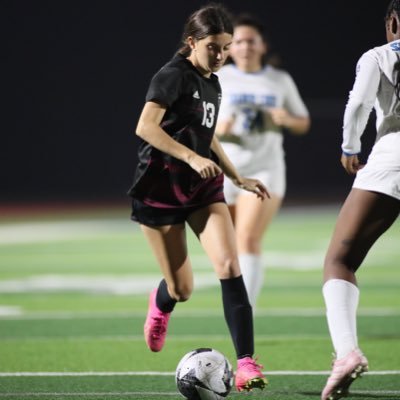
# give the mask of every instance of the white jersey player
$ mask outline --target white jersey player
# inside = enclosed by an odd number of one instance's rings
[[[232,156],[238,168],[248,174],[253,174],[266,169],[274,168],[279,161],[284,169],[283,158],[284,160],[282,126],[275,123],[269,110],[278,109],[285,109],[290,115],[307,118],[308,111],[291,76],[286,72],[269,65],[263,66],[259,71],[252,73],[243,72],[236,64],[228,64],[221,69],[218,74],[223,93],[218,121],[231,121],[229,134],[236,136],[233,143],[229,143],[229,137],[222,137],[223,146],[226,152]],[[269,186],[270,190],[283,197],[285,190],[285,179],[283,174],[275,185]],[[228,196],[228,203],[235,199]]]
[[[343,153],[349,157],[345,159],[352,173],[359,170],[358,159],[350,157],[361,152],[361,137],[368,120],[370,113],[374,105],[376,113],[376,126],[377,132],[375,144],[368,160],[367,166],[358,171],[353,187],[366,190],[381,192],[400,200],[400,182],[399,177],[400,165],[399,161],[400,157],[399,135],[400,129],[400,102],[398,96],[400,88],[396,88],[397,78],[400,68],[400,40],[396,40],[382,46],[374,48],[363,54],[357,65],[357,78],[350,94],[344,117],[344,125],[342,149]],[[392,151],[399,148],[398,152]]]
[[[241,15],[236,20],[233,41],[229,52],[234,63],[224,66],[218,73],[222,91],[222,99],[216,132],[219,136],[225,151],[241,173],[256,178],[268,186],[272,198],[263,204],[257,202],[255,196],[248,196],[244,191],[229,182],[225,182],[224,193],[235,223],[241,269],[248,293],[250,302],[254,307],[263,282],[263,267],[261,259],[261,238],[280,206],[286,190],[286,179],[282,128],[298,134],[303,134],[308,130],[310,123],[308,111],[291,76],[286,72],[269,65],[264,65],[263,59],[267,51],[267,44],[263,36],[263,27],[253,16]]]
[[[353,186],[341,210],[325,260],[323,293],[326,305],[328,326],[336,355],[332,372],[322,393],[321,400],[335,400],[346,396],[350,385],[355,379],[368,369],[368,361],[359,348],[356,327],[356,315],[359,297],[359,292],[355,274],[374,243],[393,223],[398,217],[400,210],[400,63],[400,0],[392,0],[388,8],[386,18],[386,31],[388,44],[373,49],[363,54],[358,63],[356,79],[345,111],[341,163],[348,173],[356,175]],[[377,135],[376,140],[365,166],[360,165],[358,155],[361,150],[361,137],[373,106],[375,106]]]

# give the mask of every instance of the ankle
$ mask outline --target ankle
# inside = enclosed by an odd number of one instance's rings
[[[250,362],[253,363],[254,361],[251,356],[247,356],[243,357],[237,360],[237,365],[240,366],[242,365]]]

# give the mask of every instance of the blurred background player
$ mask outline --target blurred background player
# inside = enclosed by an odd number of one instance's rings
[[[270,201],[262,202],[258,201],[256,196],[243,190],[229,181],[225,183],[224,192],[235,226],[240,266],[250,302],[254,308],[263,283],[262,242],[263,235],[281,205],[286,190],[286,177],[283,144],[283,129],[299,135],[307,132],[310,126],[310,118],[306,107],[291,76],[285,72],[265,63],[268,50],[268,44],[264,36],[264,27],[254,16],[243,14],[235,18],[233,40],[230,50],[230,56],[233,62],[222,67],[218,74],[222,89],[222,101],[216,131],[228,156],[242,175],[258,179],[267,186],[271,195]]]
[[[375,241],[393,224],[400,212],[400,30],[400,0],[394,0],[389,5],[386,17],[386,32],[388,44],[374,48],[363,54],[358,62],[356,78],[345,111],[341,162],[348,174],[356,174],[352,189],[342,207],[325,259],[323,295],[326,305],[328,326],[336,354],[332,372],[322,393],[322,400],[330,400],[339,399],[347,395],[350,384],[368,368],[368,361],[358,346],[356,323],[356,315],[359,299],[359,292],[355,274]],[[367,123],[369,115],[375,104],[377,134],[375,143],[365,166],[360,165],[358,155],[361,150],[361,137]]]
[[[146,96],[146,102],[138,122],[136,133],[141,139],[139,147],[139,160],[130,194],[133,198],[132,219],[138,221],[158,261],[164,277],[159,286],[151,292],[148,312],[144,328],[146,343],[151,350],[157,352],[163,348],[170,316],[177,302],[188,301],[193,289],[193,274],[187,250],[185,227],[187,223],[199,239],[214,267],[221,284],[224,312],[237,355],[236,387],[239,391],[265,387],[266,382],[260,366],[253,358],[254,344],[252,311],[240,271],[233,224],[223,194],[223,172],[237,185],[256,194],[259,202],[269,195],[265,187],[259,180],[242,178],[228,159],[214,134],[221,93],[219,82],[215,74],[225,62],[232,39],[233,27],[230,17],[220,5],[208,5],[191,14],[185,26],[183,36],[183,46],[174,58],[165,65],[154,75]]]

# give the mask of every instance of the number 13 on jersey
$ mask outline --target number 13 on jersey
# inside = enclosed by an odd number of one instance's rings
[[[214,125],[215,115],[215,107],[213,103],[211,103],[203,101],[203,114],[202,125],[208,127],[206,128],[210,128]]]

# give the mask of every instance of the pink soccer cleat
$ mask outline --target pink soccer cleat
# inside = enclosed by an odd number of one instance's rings
[[[156,304],[156,300],[157,288],[152,290],[149,299],[149,304],[147,316],[144,326],[144,334],[146,343],[150,350],[154,352],[158,352],[162,350],[165,340],[167,331],[168,323],[171,313],[166,313],[159,310]]]
[[[353,381],[362,375],[362,373],[368,371],[368,362],[366,358],[363,354],[360,349],[355,349],[342,359],[334,361],[332,372],[321,395],[321,400],[336,400],[348,396],[349,388]]]
[[[244,357],[246,358],[239,359],[237,365],[237,369],[235,379],[235,386],[238,391],[250,391],[255,388],[263,389],[268,383],[267,379],[266,379],[261,370],[262,370],[263,366],[258,364],[250,357]]]

